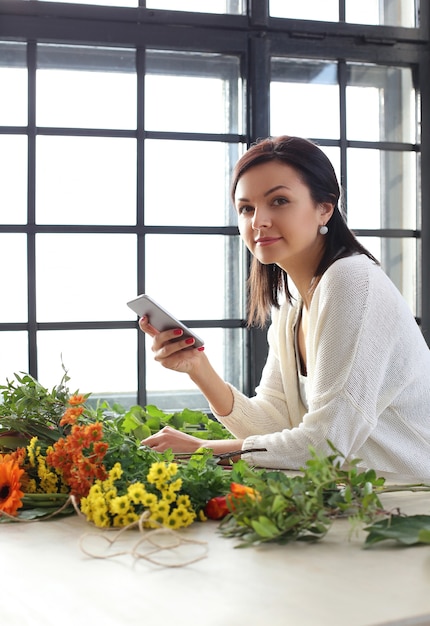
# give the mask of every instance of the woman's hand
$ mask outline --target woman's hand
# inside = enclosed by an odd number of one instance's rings
[[[192,348],[195,341],[192,337],[181,338],[184,332],[179,328],[160,332],[152,326],[149,322],[148,316],[143,316],[139,321],[139,327],[144,333],[153,338],[152,349],[155,360],[168,369],[189,374],[191,374],[202,360],[204,348]]]
[[[173,452],[195,452],[198,448],[203,447],[204,441],[196,437],[187,434],[168,426],[166,426],[157,433],[141,441],[141,445],[150,447],[152,449],[158,452],[163,452],[168,449],[172,449]]]

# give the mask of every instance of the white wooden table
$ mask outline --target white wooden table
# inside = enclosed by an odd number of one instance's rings
[[[237,541],[219,536],[216,522],[198,523],[181,532],[183,537],[207,542],[207,556],[198,562],[179,568],[163,568],[125,555],[106,560],[90,558],[82,552],[79,542],[85,533],[96,532],[81,518],[74,516],[59,520],[33,523],[0,524],[0,626],[124,626],[156,624],[179,626],[357,626],[430,624],[430,546],[404,548],[386,544],[367,550],[362,549],[365,533],[348,541],[349,527],[347,520],[337,521],[325,539],[315,544],[268,545],[236,550]],[[400,506],[405,513],[430,513],[430,494],[400,493],[383,496],[386,507]],[[138,531],[127,531],[121,543],[122,548],[131,547],[139,537]]]

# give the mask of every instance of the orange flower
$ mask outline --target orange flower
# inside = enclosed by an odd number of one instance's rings
[[[69,425],[74,425],[78,417],[83,413],[84,409],[83,407],[73,407],[66,409],[60,421],[60,426]]]
[[[1,456],[0,454],[0,511],[12,516],[17,514],[17,510],[23,505],[21,500],[24,494],[21,489],[20,479],[24,471],[9,455]]]
[[[108,449],[108,443],[102,441],[103,433],[103,426],[100,421],[93,424],[84,425],[74,424],[69,435],[60,439],[53,445],[53,449],[47,454],[47,464],[53,467],[60,472],[65,483],[70,487],[72,494],[79,498],[87,496],[90,488],[95,478],[103,480],[108,476],[102,461]]]
[[[87,398],[83,395],[81,394],[79,395],[74,395],[70,397],[69,401],[68,401],[70,405],[79,405],[85,403],[86,399]]]
[[[247,486],[232,482],[230,486],[230,492],[225,496],[217,496],[208,501],[204,510],[205,515],[210,519],[216,520],[221,519],[235,509],[234,502],[242,498],[247,497],[254,499],[259,496],[258,492],[252,488]]]
[[[240,484],[231,482],[230,489],[232,495],[237,498],[243,497],[247,495],[254,499],[259,494],[253,488]]]

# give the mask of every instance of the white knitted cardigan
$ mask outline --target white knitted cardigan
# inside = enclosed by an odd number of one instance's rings
[[[266,448],[267,452],[257,452],[243,455],[249,463],[263,467],[286,469],[301,469],[309,457],[309,445],[321,453],[331,453],[327,439],[349,460],[360,458],[359,467],[372,468],[382,475],[430,480],[430,352],[407,304],[397,289],[382,270],[363,254],[337,260],[325,273],[316,288],[310,308],[307,343],[307,364],[309,411],[303,406],[299,393],[294,345],[294,325],[301,302],[291,307],[287,302],[273,312],[272,323],[268,333],[269,354],[255,398],[248,398],[233,387],[234,403],[232,412],[227,416],[214,415],[238,438],[245,439],[243,449]]]

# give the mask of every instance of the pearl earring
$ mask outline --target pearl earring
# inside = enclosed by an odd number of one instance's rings
[[[328,232],[328,227],[325,225],[321,225],[319,229],[319,233],[322,235],[326,235]]]

